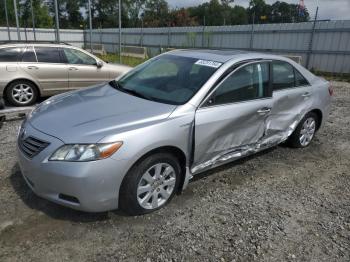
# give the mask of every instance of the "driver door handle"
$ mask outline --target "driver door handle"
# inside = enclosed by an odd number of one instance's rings
[[[312,95],[308,92],[306,92],[301,96],[304,97],[310,97]]]
[[[70,67],[69,70],[72,71],[77,71],[79,69],[75,67]]]
[[[26,68],[31,69],[37,69],[35,70],[39,69],[37,66],[29,66]]]
[[[257,111],[258,114],[263,115],[267,114],[271,112],[271,108],[265,107],[260,109]]]

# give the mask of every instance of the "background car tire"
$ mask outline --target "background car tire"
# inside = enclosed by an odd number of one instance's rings
[[[119,208],[126,213],[130,215],[140,215],[152,212],[161,208],[165,206],[173,197],[176,193],[180,182],[181,169],[177,158],[172,155],[168,153],[156,153],[145,158],[135,164],[129,171],[124,179],[120,189],[119,204]],[[164,203],[154,208],[145,208],[139,203],[140,199],[138,195],[140,184],[144,181],[143,177],[148,170],[151,174],[152,172],[151,168],[161,163],[165,164],[163,167],[164,171],[173,169],[174,173],[172,175],[176,178],[173,189]],[[145,193],[145,196],[141,195],[145,200],[149,194],[153,194],[149,191]],[[153,203],[153,196],[149,201]],[[160,187],[168,187],[161,184]],[[152,193],[156,194],[156,190]],[[160,195],[159,199],[163,198]],[[158,194],[162,194],[159,191]],[[167,168],[170,166],[172,168]],[[157,199],[158,202],[158,196]]]
[[[6,97],[8,101],[11,105],[18,106],[29,106],[33,104],[37,101],[38,97],[38,91],[36,87],[32,82],[24,80],[18,80],[20,81],[15,81],[10,84],[6,89]]]
[[[294,148],[303,148],[309,146],[313,139],[316,133],[318,124],[318,117],[315,113],[311,112],[309,112],[309,113],[305,115],[305,117],[301,120],[299,124],[288,140],[287,142],[289,146],[293,147]],[[315,124],[313,125],[315,125],[313,134],[310,140],[306,143],[302,144],[301,139],[302,134],[306,121],[311,120],[309,119],[313,119]]]

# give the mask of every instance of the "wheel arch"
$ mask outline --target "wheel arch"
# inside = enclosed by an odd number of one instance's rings
[[[177,188],[177,193],[181,193],[185,181],[186,171],[186,164],[187,158],[184,152],[179,148],[175,146],[172,146],[168,145],[166,146],[161,146],[153,149],[144,154],[135,161],[128,170],[126,174],[137,164],[146,158],[154,154],[159,153],[169,153],[176,157],[178,160],[180,165],[181,171],[181,178],[178,189]],[[122,181],[121,186],[122,186],[126,177],[126,175],[125,175]]]
[[[319,109],[314,109],[312,110],[308,113],[313,113],[317,115],[318,119],[316,129],[316,131],[319,130],[319,129],[322,125],[323,118],[323,114],[321,110]]]

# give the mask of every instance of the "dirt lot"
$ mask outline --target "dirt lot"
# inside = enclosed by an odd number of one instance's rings
[[[23,181],[15,158],[15,137],[20,121],[5,124],[0,134],[0,261],[62,261],[66,260],[81,261],[250,261],[350,261],[350,84],[337,83],[335,100],[330,120],[308,149],[298,150],[280,146],[258,155],[211,171],[190,184],[188,189],[180,196],[175,197],[167,207],[153,214],[139,217],[127,217],[115,212],[91,214],[74,211],[48,202],[33,195]]]

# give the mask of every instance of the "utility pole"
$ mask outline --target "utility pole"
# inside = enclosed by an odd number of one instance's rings
[[[9,41],[11,41],[10,29],[9,24],[8,16],[7,5],[7,0],[4,0],[5,15],[7,28]]]
[[[13,0],[14,8],[16,23],[17,31],[17,35],[19,42],[21,39],[19,25],[18,13],[17,10],[17,0]]]
[[[90,52],[93,53],[92,42],[92,21],[91,6],[91,0],[88,0],[89,18],[89,22],[90,38]]]
[[[56,31],[56,40],[59,44],[60,43],[60,39],[59,26],[59,18],[58,5],[57,0],[54,0],[55,10],[55,15]]]
[[[311,56],[313,47],[314,36],[316,27],[316,23],[317,23],[319,7],[317,6],[315,17],[313,24],[310,40],[309,45],[307,56],[306,64],[306,68],[309,69],[310,65]]]
[[[118,5],[119,9],[118,7],[119,11],[118,9],[119,13],[119,62],[122,63],[122,59],[121,52],[122,54],[121,46],[122,48],[121,41],[121,26],[122,28],[121,22],[122,24],[121,13],[122,15],[121,8],[122,8],[121,5],[121,0],[119,0],[119,7]]]
[[[35,19],[33,5],[33,0],[30,0],[31,8],[32,20],[32,24],[34,37],[34,41],[36,41],[36,37],[35,24]]]

